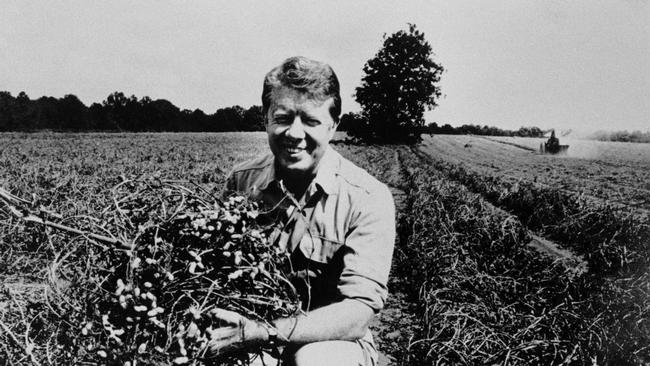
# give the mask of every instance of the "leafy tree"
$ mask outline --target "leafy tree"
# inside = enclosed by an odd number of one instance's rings
[[[182,131],[208,131],[209,120],[206,114],[202,110],[197,108],[193,111],[184,111],[185,121]]]
[[[36,111],[32,102],[28,95],[22,90],[15,98],[15,102],[13,108],[14,125],[17,129],[22,130],[32,130],[36,128],[35,123],[35,119]]]
[[[362,138],[365,138],[371,135],[367,132],[371,130],[368,122],[362,113],[352,112],[341,115],[339,126],[337,127],[338,131],[347,132],[351,136]]]
[[[60,126],[62,129],[83,130],[88,130],[88,114],[87,107],[74,95],[68,94],[58,101],[58,112],[60,115]]]
[[[14,103],[14,99],[10,92],[6,91],[0,91],[0,131],[9,131],[14,128],[13,107]]]
[[[241,127],[244,118],[244,114],[245,110],[241,106],[235,105],[235,106],[223,108],[218,109],[213,116],[212,121],[211,131],[220,132],[233,131],[237,131],[239,127]]]
[[[357,116],[361,115],[360,114],[355,112],[347,112],[349,113],[342,114],[340,118],[339,124],[337,128],[338,131],[345,132],[349,131],[349,130],[354,128],[353,125],[356,124]]]
[[[114,92],[108,96],[106,100],[102,102],[102,105],[105,110],[109,129],[114,129],[123,130],[128,123],[127,120],[127,105],[133,101],[128,98],[121,92]]]
[[[109,118],[107,109],[99,103],[93,103],[89,108],[89,116],[90,122],[89,127],[93,130],[109,130],[113,127],[109,122]]]
[[[356,88],[355,99],[362,107],[362,113],[367,122],[369,130],[362,133],[361,138],[378,140],[386,142],[414,142],[420,140],[420,134],[424,125],[424,111],[437,106],[436,100],[442,94],[438,85],[444,67],[432,60],[433,52],[423,33],[418,30],[414,24],[409,24],[409,30],[401,30],[389,36],[384,35],[384,45],[373,58],[367,61],[363,69],[365,75],[362,79],[361,86]]]
[[[177,131],[180,129],[179,122],[182,118],[180,109],[169,101],[164,99],[151,100],[149,97],[144,97],[140,102],[139,109],[137,115],[141,125],[136,129],[139,131]]]
[[[265,129],[264,117],[262,111],[262,106],[254,105],[245,111],[243,116],[242,125],[239,129],[243,131],[264,131]]]

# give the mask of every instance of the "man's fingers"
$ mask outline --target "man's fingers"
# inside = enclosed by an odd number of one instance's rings
[[[222,354],[226,354],[230,353],[239,349],[236,345],[231,343],[225,342],[212,341],[208,344],[208,348],[211,356],[216,356]]]
[[[218,328],[213,330],[210,334],[210,339],[215,341],[229,339],[236,337],[239,337],[240,333],[240,332],[239,328],[231,327],[221,327],[223,328]]]
[[[239,332],[237,328],[227,327],[219,328],[211,332],[210,336],[210,340],[207,345],[209,352],[212,356],[216,356],[220,354],[226,354],[236,350],[241,349],[242,346]]]
[[[209,352],[215,355],[227,353],[239,349],[243,346],[242,342],[244,342],[243,335],[243,328],[247,319],[236,312],[215,308],[209,311],[213,318],[213,322],[216,326],[225,325],[210,331],[210,340],[208,344]]]
[[[213,317],[223,321],[230,324],[239,325],[241,321],[242,316],[235,312],[217,308],[214,309],[210,311]]]

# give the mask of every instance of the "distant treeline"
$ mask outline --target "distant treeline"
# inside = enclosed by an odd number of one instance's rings
[[[59,98],[45,96],[32,100],[22,91],[15,97],[6,91],[0,91],[0,131],[34,131],[43,130],[66,131],[126,131],[141,132],[148,131],[193,132],[261,131],[265,129],[261,106],[255,105],[246,109],[238,105],[218,109],[212,114],[207,114],[199,109],[192,110],[180,109],[170,102],[164,99],[153,100],[146,96],[139,99],[133,95],[127,97],[121,92],[113,92],[104,101],[87,106],[74,95],[69,94]],[[447,124],[439,125],[435,122],[423,127],[422,134],[468,134],[498,136],[543,137],[546,131],[536,127],[522,127],[517,130],[506,130],[491,126],[467,124],[457,127]],[[588,138],[605,141],[640,142],[650,143],[650,132],[636,131],[632,132],[622,131],[617,132],[599,131]],[[341,115],[340,131],[349,131],[363,127],[363,118],[360,113],[351,112]]]
[[[420,132],[424,134],[451,134],[462,135],[471,134],[478,135],[501,136],[534,137],[544,137],[545,131],[537,127],[522,127],[517,130],[507,130],[485,125],[484,126],[469,124],[465,124],[458,127],[454,127],[448,124],[445,124],[441,126],[434,122],[423,127]],[[342,115],[340,125],[337,130],[355,132],[358,134],[360,129],[364,129],[367,122],[361,113],[351,112]]]
[[[435,134],[454,134],[463,135],[470,134],[477,135],[500,136],[532,137],[544,137],[545,131],[537,127],[522,127],[517,130],[507,130],[485,125],[481,126],[479,125],[465,124],[458,127],[452,127],[451,125],[447,124],[440,126],[434,122],[426,126],[424,133]]]
[[[0,131],[29,131],[44,130],[67,131],[153,131],[188,132],[193,131],[202,132],[255,131],[264,130],[264,126],[261,106],[253,106],[247,109],[237,106],[218,109],[214,114],[206,114],[201,109],[189,110],[181,110],[169,101],[162,99],[153,100],[146,96],[139,99],[134,96],[127,97],[121,92],[113,92],[102,103],[94,103],[88,107],[74,95],[68,94],[61,98],[47,97],[31,100],[24,91],[13,97],[8,91],[0,92]]]
[[[181,110],[168,100],[162,99],[153,100],[146,96],[139,99],[132,94],[129,98],[121,92],[114,92],[100,103],[92,103],[89,108],[74,95],[69,94],[59,98],[45,96],[32,100],[24,91],[13,97],[10,92],[2,91],[0,95],[0,131],[34,131],[43,130],[66,131],[126,131],[141,132],[148,131],[195,132],[261,131],[265,129],[261,106],[252,106],[246,109],[238,105],[219,109],[213,114],[206,114],[201,109],[189,110]],[[434,123],[424,127],[422,133],[443,134],[466,134],[508,136],[539,137],[543,136],[544,131],[536,127],[523,127],[516,131],[505,130],[493,127],[466,124],[459,127],[453,127],[448,124],[440,126]],[[342,115],[339,131],[348,131],[360,126],[362,114],[351,112]]]
[[[591,139],[602,141],[633,142],[636,143],[650,143],[650,131],[646,132],[642,132],[637,130],[632,132],[624,131],[618,131],[614,132],[608,131],[597,131],[588,138]]]

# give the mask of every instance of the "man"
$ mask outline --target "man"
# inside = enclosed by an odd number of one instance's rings
[[[387,295],[387,283],[395,237],[395,210],[392,197],[387,187],[334,151],[329,145],[338,125],[341,103],[338,80],[332,69],[326,64],[301,57],[291,57],[266,75],[262,94],[263,108],[271,153],[235,167],[227,182],[227,189],[247,194],[265,205],[272,219],[282,221],[285,227],[271,239],[290,253],[293,272],[291,278],[303,301],[305,315],[274,320],[273,326],[266,326],[229,311],[221,311],[217,317],[231,325],[214,332],[210,346],[213,352],[264,345],[270,341],[284,347],[283,360],[291,365],[376,365],[377,353],[367,324],[383,306]]]

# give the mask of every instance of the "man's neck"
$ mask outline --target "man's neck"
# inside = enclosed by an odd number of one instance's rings
[[[311,174],[283,174],[281,173],[280,177],[286,189],[298,200],[302,198],[315,176]]]

